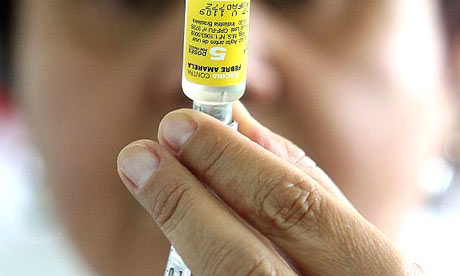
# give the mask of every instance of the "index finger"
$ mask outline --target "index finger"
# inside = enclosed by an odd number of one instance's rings
[[[121,151],[118,158],[118,168],[121,179],[137,200],[142,204],[184,259],[195,275],[295,275],[291,268],[277,256],[275,251],[266,246],[254,233],[244,225],[220,202],[184,167],[166,150],[152,141],[142,140],[130,144]]]
[[[166,116],[160,126],[159,137],[160,143],[170,148],[182,163],[199,178],[204,180],[227,204],[279,247],[293,262],[301,273],[319,275],[354,275],[369,274],[372,270],[387,271],[392,275],[402,275],[405,270],[401,256],[387,238],[366,221],[354,210],[334,198],[309,175],[265,150],[247,138],[208,116],[192,110],[179,110]],[[187,124],[193,124],[195,129],[188,128]]]

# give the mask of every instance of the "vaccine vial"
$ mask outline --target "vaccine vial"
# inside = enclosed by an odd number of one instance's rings
[[[232,114],[232,103],[236,101],[242,97],[246,89],[248,50],[250,4],[250,0],[186,0],[183,67],[182,82],[183,93],[193,101],[193,108],[208,114],[236,129],[238,125],[233,121]],[[165,272],[165,276],[190,276],[191,272],[172,246]]]
[[[184,39],[184,60],[183,67],[182,88],[185,95],[194,101],[194,108],[209,114],[226,123],[232,122],[231,104],[242,97],[246,89],[250,4],[250,0],[187,0]]]

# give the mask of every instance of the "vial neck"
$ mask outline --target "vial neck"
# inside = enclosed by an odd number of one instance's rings
[[[207,114],[219,120],[228,125],[231,125],[233,122],[233,112],[232,108],[233,104],[231,103],[214,104],[204,103],[198,101],[194,101],[193,104],[193,109]]]

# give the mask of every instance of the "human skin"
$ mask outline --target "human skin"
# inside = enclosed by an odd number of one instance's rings
[[[435,9],[431,0],[342,1],[330,6],[324,1],[313,1],[311,7],[295,6],[275,12],[268,5],[256,0],[252,6],[251,41],[248,91],[244,101],[255,116],[272,130],[286,137],[303,149],[325,170],[360,213],[389,236],[395,238],[400,221],[406,210],[421,198],[416,183],[418,168],[426,156],[436,149],[448,115],[443,62],[444,55]],[[150,218],[120,183],[115,167],[117,153],[130,141],[154,137],[159,122],[166,113],[181,106],[189,106],[179,87],[182,56],[183,5],[172,3],[166,10],[156,13],[125,9],[114,1],[22,0],[19,5],[15,47],[15,87],[20,92],[18,101],[32,130],[32,134],[45,159],[50,186],[55,196],[56,208],[85,260],[102,275],[157,275],[163,270],[169,243]]]
[[[148,140],[140,140],[132,143],[123,149],[118,157],[118,169],[120,177],[133,195],[152,217],[179,253],[194,275],[220,275],[224,276],[245,275],[321,275],[325,276],[370,275],[415,276],[424,274],[420,266],[408,262],[389,239],[358,214],[323,171],[297,146],[264,128],[247,113],[242,106],[236,106],[235,113],[241,124],[240,134],[211,117],[195,111],[183,109],[170,113],[162,120],[158,134],[158,143]],[[271,141],[270,148],[263,144],[267,140]],[[209,189],[219,196],[219,201]]]

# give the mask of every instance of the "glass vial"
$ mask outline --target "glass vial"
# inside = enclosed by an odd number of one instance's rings
[[[246,90],[249,24],[250,0],[186,0],[186,12],[184,40],[184,56],[182,86],[184,93],[192,100],[200,104],[217,105],[229,104],[241,98]]]

